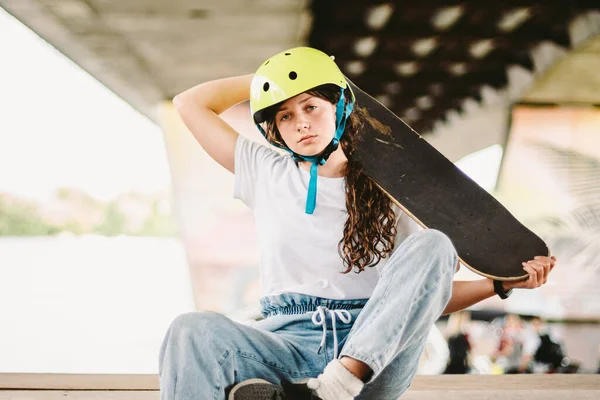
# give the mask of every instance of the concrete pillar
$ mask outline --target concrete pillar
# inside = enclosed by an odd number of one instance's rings
[[[241,201],[233,199],[234,175],[213,160],[201,147],[180,119],[170,100],[159,104],[158,113],[164,135],[172,180],[173,194],[173,207],[180,234],[185,246],[188,257],[196,307],[203,310],[212,310],[225,313],[232,313],[257,300],[257,248],[254,221],[250,211]],[[243,104],[226,112],[221,116],[239,131],[243,131],[247,135],[256,137],[250,120],[248,106]]]

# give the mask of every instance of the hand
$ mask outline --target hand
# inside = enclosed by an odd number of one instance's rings
[[[531,289],[539,287],[546,283],[550,272],[555,266],[557,262],[556,257],[535,256],[534,259],[523,263],[523,269],[529,274],[528,278],[521,281],[507,281],[503,282],[503,287],[505,291],[515,288],[520,288]]]

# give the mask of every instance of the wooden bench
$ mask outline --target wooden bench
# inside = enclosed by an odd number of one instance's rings
[[[408,392],[403,396],[401,400],[478,400],[482,399],[499,400],[529,400],[533,399],[554,400],[600,400],[600,375],[581,374],[577,375],[461,375],[417,376]],[[81,374],[0,374],[0,400],[122,400],[159,400],[159,384],[157,375],[103,375]]]

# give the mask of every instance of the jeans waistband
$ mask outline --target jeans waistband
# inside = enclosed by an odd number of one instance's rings
[[[359,309],[364,307],[368,299],[359,299],[341,300],[324,298],[297,293],[284,293],[282,294],[262,297],[260,300],[261,314],[265,318],[277,315],[283,315],[302,314],[315,311],[320,307],[324,307],[330,310],[342,310]]]

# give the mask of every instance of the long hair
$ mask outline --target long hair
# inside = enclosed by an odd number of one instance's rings
[[[368,124],[383,133],[390,134],[389,128],[370,116],[365,108],[355,107],[346,125],[340,144],[348,160],[345,172],[346,202],[348,217],[345,223],[343,237],[338,244],[338,251],[346,269],[343,273],[347,273],[353,270],[358,274],[368,267],[376,266],[382,258],[386,258],[393,250],[395,237],[397,233],[396,216],[390,199],[363,170],[362,164],[355,156],[355,150],[360,141],[364,125]],[[282,103],[265,110],[267,140],[281,147],[287,147],[278,130],[275,121],[275,115]],[[323,85],[306,92],[326,100],[335,105],[340,97],[340,89],[334,85]],[[346,88],[346,103],[350,96]]]

